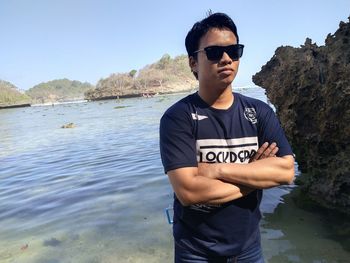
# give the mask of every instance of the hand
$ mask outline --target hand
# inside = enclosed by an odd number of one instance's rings
[[[255,154],[250,160],[249,162],[253,162],[259,160],[259,159],[263,159],[271,157],[276,157],[276,153],[278,152],[279,148],[278,148],[276,143],[274,141],[273,143],[269,145],[268,142],[265,142],[258,150]]]

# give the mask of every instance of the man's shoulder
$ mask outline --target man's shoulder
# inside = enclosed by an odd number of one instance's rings
[[[235,99],[236,98],[237,98],[241,101],[243,105],[246,105],[260,107],[265,107],[270,108],[270,106],[266,103],[258,99],[244,95],[240,93],[234,92]]]
[[[195,93],[193,93],[183,98],[176,102],[167,109],[163,115],[164,116],[180,116],[185,113],[190,113],[191,111],[191,106],[192,106],[195,99]]]
[[[240,102],[241,106],[245,108],[245,109],[249,109],[253,108],[257,113],[267,113],[274,110],[267,104],[267,103],[258,99],[244,95],[240,93],[235,93],[234,91],[234,95]]]

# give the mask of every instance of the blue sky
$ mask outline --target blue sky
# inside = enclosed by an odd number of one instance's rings
[[[251,76],[258,71],[273,55],[276,48],[282,45],[288,45],[297,47],[305,42],[305,38],[309,37],[319,45],[323,45],[326,34],[336,32],[340,21],[347,21],[350,14],[350,0],[344,0],[303,0],[285,1],[281,0],[249,1],[224,0],[220,1],[206,0],[202,1],[188,0],[169,1],[151,0],[145,1],[103,0],[0,0],[0,79],[9,81],[21,89],[28,89],[41,82],[62,78],[89,82],[95,84],[100,78],[104,78],[115,72],[128,72],[133,69],[139,69],[158,60],[166,53],[175,56],[186,53],[184,39],[188,31],[196,21],[204,18],[209,8],[214,12],[224,12],[231,16],[237,25],[241,43],[245,45],[245,50],[234,86],[252,85]]]

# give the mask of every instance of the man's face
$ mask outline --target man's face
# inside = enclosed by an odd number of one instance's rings
[[[197,52],[197,61],[192,56],[190,59],[190,65],[192,70],[198,73],[198,78],[200,87],[204,85],[209,87],[215,89],[225,88],[232,83],[237,73],[239,65],[239,60],[233,61],[225,51],[220,60],[216,61],[211,61],[207,59],[206,52]],[[198,51],[210,46],[226,46],[230,45],[237,44],[237,40],[233,32],[228,29],[224,29],[212,28],[200,39]]]

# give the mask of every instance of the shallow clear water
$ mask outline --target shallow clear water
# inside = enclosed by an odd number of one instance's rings
[[[32,263],[87,262],[171,262],[173,257],[171,227],[167,222],[163,209],[172,203],[172,191],[160,162],[158,146],[158,131],[159,119],[167,107],[186,94],[150,98],[137,98],[118,101],[107,101],[1,110],[0,117],[0,262]],[[321,217],[296,208],[290,199],[285,205],[285,194],[289,193],[292,187],[280,187],[265,191],[263,203],[261,208],[264,214],[262,222],[262,235],[265,257],[268,262],[345,262],[350,254],[343,250],[340,243],[329,238],[330,234],[324,225]],[[262,89],[242,90],[244,94],[267,101]],[[61,126],[71,122],[77,126],[72,129],[62,129]]]

